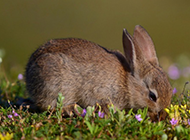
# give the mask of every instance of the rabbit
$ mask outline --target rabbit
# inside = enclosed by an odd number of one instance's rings
[[[133,37],[128,33],[126,29],[123,30],[123,43],[124,55],[118,51],[109,50],[99,45],[89,41],[75,38],[53,39],[38,48],[30,57],[26,67],[25,74],[26,87],[32,99],[37,107],[41,110],[47,110],[49,105],[52,109],[56,108],[58,93],[62,93],[65,98],[63,99],[64,108],[74,104],[78,105],[83,108],[89,106],[93,106],[97,104],[106,108],[111,103],[120,110],[128,110],[132,108],[135,110],[142,109],[148,106],[148,115],[153,119],[158,118],[163,109],[170,104],[172,95],[172,88],[169,82],[167,75],[159,65],[158,59],[156,53],[152,39],[144,28],[139,25],[135,26]]]

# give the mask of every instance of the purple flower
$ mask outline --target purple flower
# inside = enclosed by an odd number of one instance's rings
[[[169,122],[173,125],[176,125],[178,121],[179,120],[175,120],[173,117],[172,120]]]
[[[188,119],[188,125],[190,125],[190,119]]]
[[[20,116],[16,113],[14,113],[14,115],[15,117]]]
[[[81,115],[83,118],[86,114],[86,109],[83,109],[83,111]]]
[[[141,118],[141,114],[137,115],[135,115],[135,118],[140,122],[144,119]]]
[[[177,93],[177,89],[175,87],[173,90],[173,94]]]
[[[12,115],[8,115],[8,117],[10,120],[13,116]]]
[[[179,78],[180,76],[180,71],[176,65],[171,65],[168,69],[168,74],[171,79],[175,80]]]
[[[23,79],[23,75],[21,74],[18,75],[18,80],[22,80]]]
[[[13,113],[15,117],[19,116],[13,109],[12,113]]]
[[[99,111],[98,114],[98,115],[100,118],[104,118],[104,114],[105,115],[103,112]]]

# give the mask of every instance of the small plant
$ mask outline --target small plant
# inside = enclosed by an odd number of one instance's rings
[[[190,115],[190,107],[189,103],[190,103],[189,101],[190,97],[189,91],[185,90],[186,86],[189,83],[187,82],[186,82],[183,89],[182,93],[178,94],[175,93],[178,92],[174,89],[176,88],[174,88],[172,102],[171,106],[167,108],[165,108],[165,110],[169,115],[170,120],[171,118],[170,122],[173,127],[171,128],[174,128],[174,126],[181,125],[187,125],[187,126],[189,125]]]
[[[57,103],[56,114],[56,115],[58,119],[58,123],[60,123],[62,120],[62,115],[63,105],[64,95],[63,97],[62,93],[58,93]]]
[[[9,134],[8,132],[5,134],[1,134],[0,132],[0,140],[11,140],[13,137],[13,133]]]
[[[127,110],[120,110],[116,108],[111,103],[108,108],[109,113],[105,114],[102,109],[100,105],[90,106],[83,108],[77,105],[74,106],[74,111],[75,115],[72,117],[62,117],[63,113],[64,105],[63,103],[64,99],[63,95],[59,92],[57,100],[57,105],[55,113],[46,111],[42,113],[33,113],[26,110],[19,109],[14,106],[15,101],[19,97],[25,97],[25,84],[23,80],[23,75],[18,74],[18,78],[16,82],[11,82],[6,79],[0,79],[0,139],[8,139],[6,140],[15,139],[154,139],[164,139],[162,140],[171,139],[190,139],[190,92],[187,88],[188,82],[186,82],[182,88],[176,87],[173,90],[173,95],[171,105],[164,110],[168,113],[168,115],[165,120],[158,122],[151,122],[150,118],[147,115],[148,108],[140,109],[135,112],[134,113],[133,109]],[[180,89],[183,91],[180,94]]]

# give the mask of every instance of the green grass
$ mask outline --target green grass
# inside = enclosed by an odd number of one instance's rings
[[[175,138],[180,139],[190,139],[189,132],[190,134],[190,126],[188,123],[189,115],[190,117],[189,91],[185,90],[180,94],[175,94],[172,99],[172,106],[166,109],[169,115],[164,121],[156,122],[151,122],[147,116],[147,107],[143,110],[139,110],[135,115],[131,109],[129,112],[121,111],[114,112],[113,106],[110,107],[110,115],[101,118],[94,107],[87,107],[86,112],[85,118],[81,116],[83,109],[79,107],[75,107],[78,115],[68,118],[62,117],[60,111],[62,107],[61,101],[65,99],[59,94],[57,109],[55,113],[52,113],[48,111],[41,113],[30,113],[27,109],[17,108],[14,105],[18,97],[26,98],[25,83],[21,80],[12,83],[4,79],[1,79],[0,84],[0,139],[42,139],[40,138],[47,139],[164,139],[162,140]],[[138,114],[141,114],[142,121],[139,122],[134,116]],[[178,122],[172,125],[170,122],[173,117]],[[18,115],[14,116],[16,112]]]

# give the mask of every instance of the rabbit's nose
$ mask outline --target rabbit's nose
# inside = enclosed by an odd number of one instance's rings
[[[159,113],[154,112],[153,114],[153,112],[149,112],[148,115],[153,122],[155,122],[159,121],[159,117],[160,117]]]
[[[165,110],[161,110],[158,114],[159,114],[159,121],[165,120],[168,114],[167,114]]]

